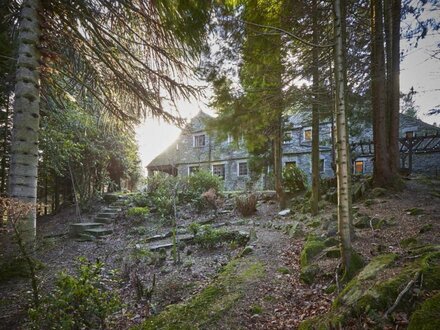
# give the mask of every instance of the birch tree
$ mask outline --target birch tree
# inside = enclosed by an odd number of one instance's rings
[[[348,135],[346,113],[346,81],[345,42],[345,19],[344,15],[345,11],[345,4],[344,0],[334,0],[334,27],[335,43],[334,48],[336,100],[335,108],[336,152],[336,165],[337,183],[338,205],[338,225],[341,244],[341,255],[345,272],[349,272],[352,254],[351,236],[350,227],[352,214],[351,205],[351,182],[350,161],[348,143]]]

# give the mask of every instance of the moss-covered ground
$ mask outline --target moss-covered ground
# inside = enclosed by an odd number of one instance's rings
[[[136,329],[206,329],[215,328],[216,323],[222,318],[224,314],[239,302],[246,290],[251,290],[251,286],[252,282],[256,281],[264,275],[264,266],[253,258],[244,259],[240,258],[232,261],[224,268],[213,282],[187,302],[170,306],[164,311],[158,315],[149,319]]]

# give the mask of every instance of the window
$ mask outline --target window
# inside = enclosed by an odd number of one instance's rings
[[[354,173],[357,174],[363,174],[364,172],[364,161],[355,161],[354,168]]]
[[[414,137],[414,131],[409,131],[405,132],[405,138],[410,139]]]
[[[233,143],[234,139],[233,135],[229,133],[228,132],[227,141],[228,144]]]
[[[225,179],[225,165],[223,164],[215,164],[217,165],[212,165],[212,174],[216,175],[222,178],[223,179]]]
[[[248,174],[248,166],[247,162],[239,162],[238,165],[238,176],[247,176]]]
[[[304,131],[304,140],[307,141],[311,141],[312,139],[312,129],[310,128],[306,129]]]
[[[288,131],[284,133],[283,143],[286,144],[291,143],[292,137],[292,132],[290,131]]]
[[[326,171],[325,170],[325,159],[320,159],[319,167],[319,171],[322,172]]]
[[[297,165],[297,162],[295,161],[288,161],[290,162],[285,162],[285,167],[292,167]]]
[[[179,145],[180,144],[176,143],[176,150],[179,150]]]
[[[189,175],[199,172],[200,168],[200,166],[196,166],[198,165],[194,166],[189,166],[188,171],[188,175]]]
[[[193,138],[193,147],[202,147],[206,145],[206,139],[204,134],[200,134],[202,135],[195,135]]]

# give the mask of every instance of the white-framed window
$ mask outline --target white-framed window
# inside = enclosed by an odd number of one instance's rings
[[[365,169],[365,162],[362,160],[355,160],[353,168],[354,174],[363,174]]]
[[[304,128],[303,133],[303,137],[304,141],[312,141],[312,128]]]
[[[239,162],[237,165],[237,170],[238,176],[247,176],[249,171],[248,170],[248,163],[246,162]]]
[[[234,138],[232,134],[228,133],[227,138],[227,143],[229,144],[233,143],[234,139]]]
[[[223,179],[225,179],[225,164],[213,164],[212,167],[212,174],[221,177]]]
[[[200,168],[200,166],[198,165],[192,165],[188,167],[188,175],[192,175],[193,174],[199,172]]]
[[[286,131],[285,133],[284,131],[283,143],[286,144],[287,144],[291,143],[292,139],[292,132],[290,131]]]
[[[204,134],[193,135],[193,147],[202,147],[206,145],[206,135]]]

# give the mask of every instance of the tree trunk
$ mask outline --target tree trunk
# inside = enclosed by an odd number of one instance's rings
[[[313,96],[312,111],[312,153],[311,157],[312,169],[312,185],[311,208],[311,215],[318,215],[319,189],[320,191],[320,167],[319,140],[319,110],[318,106],[319,84],[319,47],[313,47],[312,52],[312,81]],[[314,45],[319,44],[317,16],[318,15],[317,6],[317,0],[313,0],[313,41]]]
[[[14,112],[11,146],[11,158],[9,176],[9,193],[11,197],[32,203],[36,203],[37,197],[38,140],[40,93],[40,82],[39,63],[41,56],[38,49],[41,33],[39,12],[41,8],[40,0],[24,0],[22,8],[18,38],[18,55],[16,77]],[[20,229],[25,239],[29,240],[36,236],[36,214],[34,210],[27,218],[22,220],[20,224]]]
[[[3,153],[1,163],[1,173],[0,194],[6,193],[5,192],[6,188],[7,169],[6,171],[7,165],[8,146],[9,126],[9,120],[10,108],[9,95],[7,96],[6,105],[6,113],[5,117],[3,143],[2,147]]]
[[[390,114],[389,117],[389,156],[390,168],[395,178],[398,177],[400,158],[398,141],[399,135],[400,92],[400,22],[401,0],[393,0],[391,6],[390,13],[390,21],[391,64],[389,65],[390,73],[388,76],[388,82],[387,86],[388,90],[388,95],[390,96],[389,107]]]
[[[399,154],[398,143],[399,117],[399,102],[400,92],[399,81],[400,59],[400,10],[401,4],[400,0],[393,1],[371,0],[371,37],[372,41],[371,52],[372,63],[371,67],[372,89],[373,134],[374,144],[374,185],[382,187],[395,187],[398,182]]]
[[[344,268],[346,273],[350,273],[350,265],[352,253],[350,225],[352,216],[351,207],[351,178],[347,128],[346,113],[346,89],[345,74],[346,68],[344,42],[345,36],[343,23],[345,25],[345,4],[343,0],[335,0],[334,5],[335,25],[334,23],[335,45],[334,49],[335,63],[335,75],[336,95],[335,118],[336,122],[337,170],[338,213],[338,224],[341,243],[341,254]]]

